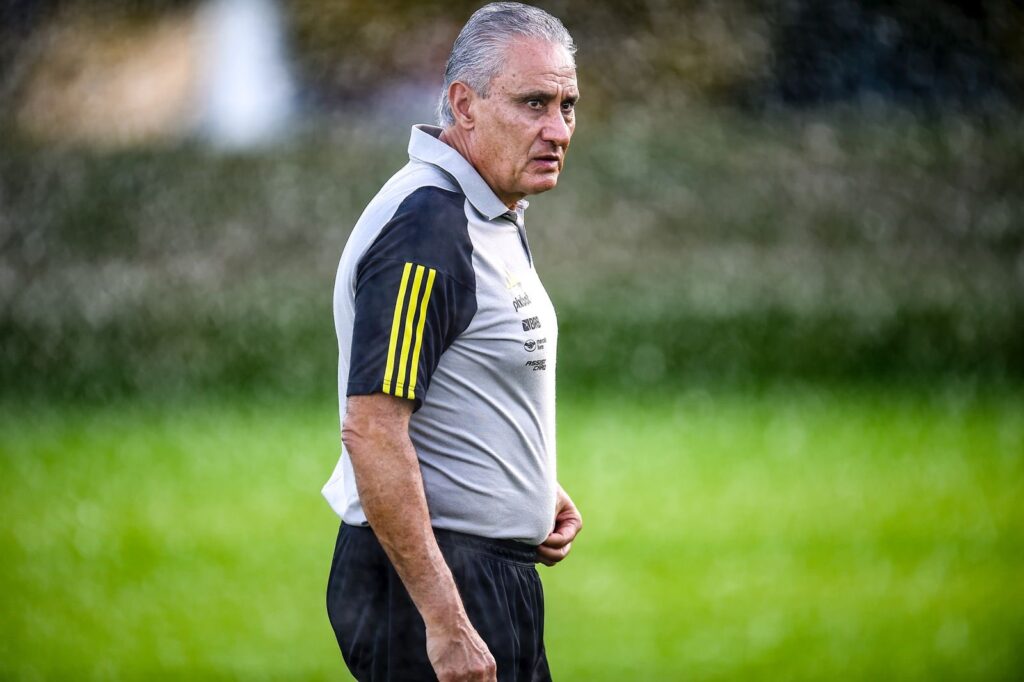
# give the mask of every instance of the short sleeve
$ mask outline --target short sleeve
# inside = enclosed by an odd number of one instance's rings
[[[354,303],[355,310],[347,395],[366,395],[380,392],[415,401],[415,410],[421,406],[443,353],[466,327],[476,310],[475,294],[472,287],[471,254],[464,213],[451,211],[452,201],[448,196],[436,197],[431,194],[426,197],[413,195],[399,209],[361,260],[357,272]]]

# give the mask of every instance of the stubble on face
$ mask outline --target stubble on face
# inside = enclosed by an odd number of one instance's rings
[[[510,207],[525,196],[550,190],[556,186],[575,125],[575,104],[579,96],[573,59],[564,47],[537,39],[517,39],[508,46],[503,70],[491,82],[487,97],[477,99],[475,122],[470,149],[470,160],[500,199]]]

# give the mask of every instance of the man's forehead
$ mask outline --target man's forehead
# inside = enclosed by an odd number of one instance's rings
[[[503,67],[496,80],[505,81],[506,85],[517,89],[522,87],[559,86],[566,88],[576,88],[576,71],[572,56],[563,46],[536,39],[518,39],[511,42],[506,51]]]

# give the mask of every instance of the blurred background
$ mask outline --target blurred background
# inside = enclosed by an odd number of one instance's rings
[[[536,262],[559,312],[559,477],[583,510],[587,527],[567,564],[542,572],[548,597],[548,646],[556,680],[901,679],[1021,679],[1024,675],[1024,27],[1024,7],[1015,1],[829,0],[560,1],[536,3],[562,19],[580,46],[578,127],[558,189],[532,199],[528,222]],[[458,29],[481,3],[335,0],[5,0],[0,6],[0,492],[0,679],[346,679],[322,603],[337,521],[317,492],[338,458],[336,347],[330,311],[334,272],[349,230],[379,186],[405,162],[409,126],[432,120],[445,59]]]

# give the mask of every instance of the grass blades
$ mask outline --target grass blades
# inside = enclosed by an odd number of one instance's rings
[[[558,680],[908,679],[1010,679],[1024,671],[1024,501],[1024,397],[1019,392],[948,385],[916,389],[792,386],[751,391],[694,389],[626,401],[609,394],[562,395],[559,423],[559,477],[585,513],[585,529],[567,563],[541,570],[547,594],[547,639],[552,668]],[[323,595],[337,521],[317,492],[335,462],[339,442],[334,404],[209,399],[197,402],[28,407],[5,403],[0,412],[0,679],[344,679],[344,669],[327,622]]]

